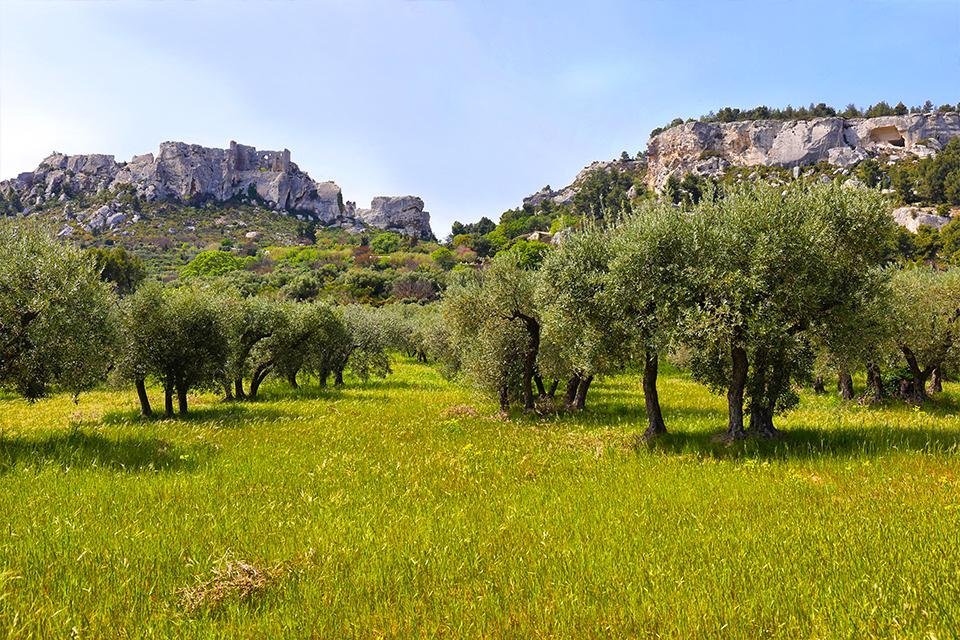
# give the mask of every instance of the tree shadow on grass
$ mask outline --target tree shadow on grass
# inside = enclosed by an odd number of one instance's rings
[[[161,439],[130,436],[113,439],[100,434],[74,430],[66,433],[59,433],[36,439],[19,436],[11,437],[0,435],[0,475],[7,473],[20,466],[39,467],[50,464],[63,468],[100,468],[130,472],[179,471],[193,471],[215,453],[215,448],[208,445],[180,447]]]
[[[161,423],[166,422],[202,425],[208,423],[217,428],[237,428],[245,426],[252,419],[278,419],[282,414],[279,410],[265,406],[258,401],[237,401],[193,407],[185,416],[176,413],[173,417],[166,417],[161,411],[150,417],[144,417],[136,410],[118,410],[106,412],[101,419],[102,424],[114,426],[142,423]]]
[[[960,433],[928,428],[893,427],[845,428],[818,428],[801,426],[785,428],[779,438],[769,439],[752,437],[732,442],[725,442],[718,437],[718,432],[694,432],[674,431],[654,439],[645,446],[663,453],[692,455],[722,459],[752,458],[770,460],[783,460],[840,457],[872,457],[895,452],[922,452],[938,454],[951,454],[960,450]]]

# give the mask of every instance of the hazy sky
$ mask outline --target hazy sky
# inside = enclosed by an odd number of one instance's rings
[[[53,150],[69,153],[110,153],[123,160],[173,139],[225,148],[231,139],[265,149],[290,148],[293,160],[317,180],[334,179],[348,199],[365,206],[374,195],[416,194],[424,198],[438,235],[445,235],[454,219],[494,218],[545,184],[564,185],[588,162],[642,149],[652,128],[679,116],[690,117],[724,106],[872,103],[882,99],[909,103],[960,101],[960,0],[893,2],[719,2],[594,2],[445,2],[430,0],[410,2],[27,2],[0,0],[0,178],[31,170]]]

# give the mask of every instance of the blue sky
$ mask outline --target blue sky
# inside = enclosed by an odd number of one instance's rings
[[[318,180],[334,179],[347,198],[365,206],[374,195],[416,194],[424,198],[440,236],[454,219],[494,218],[545,184],[564,185],[588,162],[642,149],[652,128],[677,117],[693,117],[722,106],[872,103],[882,99],[909,103],[960,101],[960,0],[849,2],[558,2],[192,2],[30,2],[0,0],[0,178],[33,169],[50,151],[112,153],[120,159],[155,149],[162,140],[180,140],[223,148],[232,139],[266,149],[290,148],[294,161]]]

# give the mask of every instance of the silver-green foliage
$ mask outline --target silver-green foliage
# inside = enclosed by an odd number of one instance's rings
[[[4,221],[0,226],[0,387],[10,388],[31,400],[44,396],[53,386],[76,394],[103,379],[109,366],[116,336],[114,311],[116,302],[109,284],[100,281],[94,259],[71,246],[60,244],[40,228]]]

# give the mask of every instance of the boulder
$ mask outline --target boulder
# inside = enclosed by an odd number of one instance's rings
[[[909,231],[913,233],[917,232],[921,226],[927,226],[939,230],[951,221],[950,216],[941,216],[935,213],[933,210],[910,206],[904,206],[894,210],[892,215],[895,222]]]

